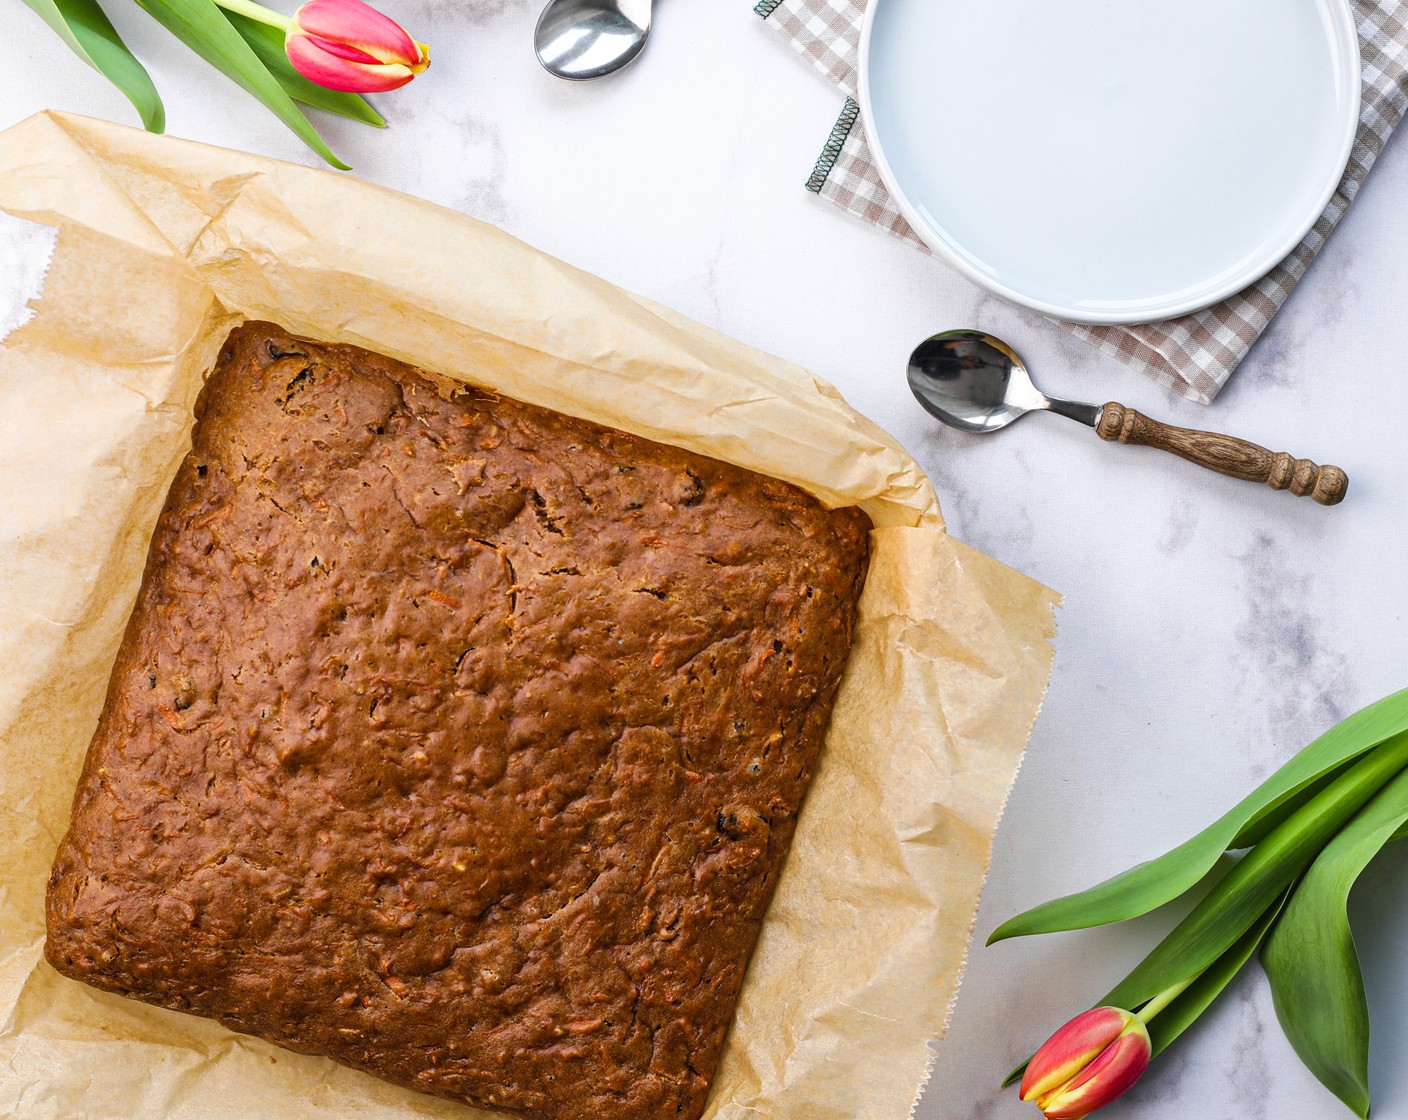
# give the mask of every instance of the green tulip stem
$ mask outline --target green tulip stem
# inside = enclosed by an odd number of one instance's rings
[[[225,10],[239,14],[257,22],[285,31],[289,28],[292,22],[291,18],[251,0],[215,0],[216,4]]]
[[[1197,981],[1203,973],[1199,972],[1193,976],[1170,987],[1147,1002],[1139,1011],[1135,1012],[1137,1018],[1147,1024]]]

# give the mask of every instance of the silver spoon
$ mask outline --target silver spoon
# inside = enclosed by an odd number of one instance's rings
[[[1347,493],[1348,479],[1343,470],[1278,453],[1234,437],[1176,427],[1158,422],[1116,402],[1099,406],[1049,397],[1038,390],[1019,356],[1004,341],[974,330],[951,330],[929,337],[914,350],[908,368],[908,385],[925,410],[948,425],[967,432],[988,433],[1005,427],[1032,410],[1054,412],[1095,428],[1101,439],[1158,448],[1220,473],[1305,495],[1326,506],[1338,504]]]
[[[651,29],[652,0],[551,0],[539,18],[535,32],[535,47],[538,59],[549,72],[564,79],[581,81],[602,77],[624,67],[636,58],[644,48]]]

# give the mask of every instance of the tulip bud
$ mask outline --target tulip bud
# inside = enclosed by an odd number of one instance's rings
[[[1150,1037],[1142,1020],[1129,1012],[1113,1007],[1099,1007],[1079,1015],[1056,1032],[1037,1052],[1028,1065],[1020,1087],[1020,1099],[1034,1102],[1049,1120],[1077,1120],[1117,1099],[1131,1088],[1148,1067],[1151,1055]]]
[[[286,33],[285,50],[292,66],[306,79],[331,90],[360,93],[381,92],[404,86],[429,66],[428,47],[413,40],[399,24],[359,0],[310,0],[296,11]]]

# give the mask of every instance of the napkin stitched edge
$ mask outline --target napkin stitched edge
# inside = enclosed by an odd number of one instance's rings
[[[860,106],[856,101],[848,97],[810,176],[806,182],[806,189],[816,194],[820,194],[834,168],[844,146],[860,115]],[[764,0],[769,3],[780,3],[782,0]]]

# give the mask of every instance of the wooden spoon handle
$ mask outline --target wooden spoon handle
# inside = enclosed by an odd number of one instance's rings
[[[1344,471],[1335,466],[1319,466],[1307,459],[1296,459],[1284,452],[1274,453],[1254,443],[1226,435],[1199,431],[1164,424],[1118,403],[1111,402],[1104,406],[1096,431],[1103,440],[1157,448],[1214,471],[1240,479],[1264,483],[1277,490],[1288,489],[1295,495],[1309,495],[1320,504],[1330,506],[1340,503],[1348,492],[1348,478]]]

